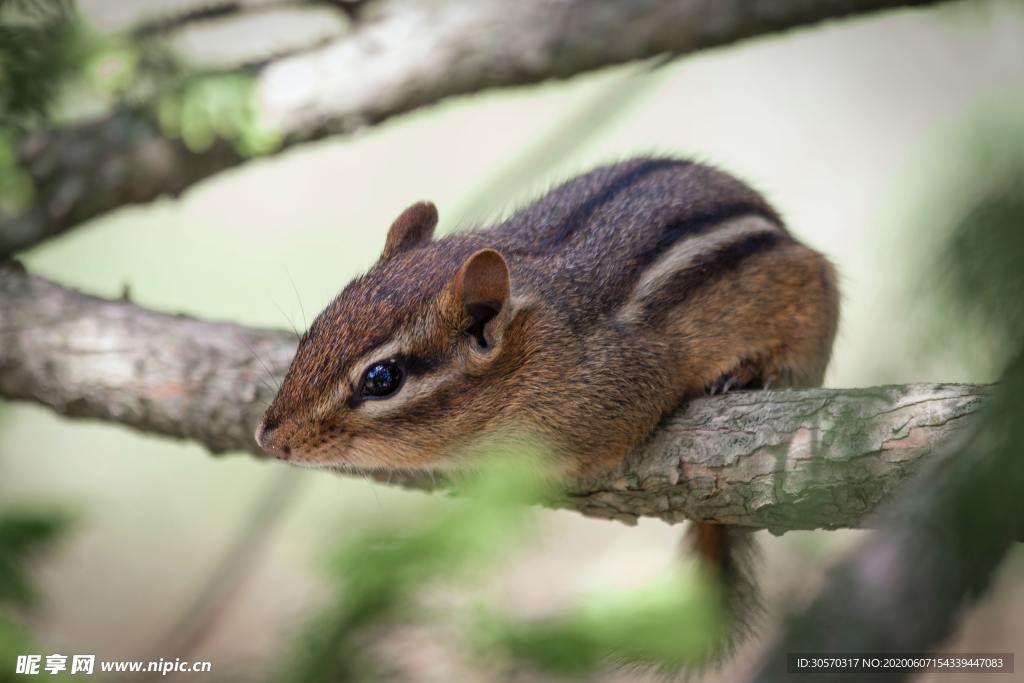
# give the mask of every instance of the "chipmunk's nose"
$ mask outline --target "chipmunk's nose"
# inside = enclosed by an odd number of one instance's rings
[[[287,438],[283,437],[278,428],[278,423],[273,420],[262,419],[258,425],[256,430],[255,437],[257,443],[263,450],[277,458],[283,460],[289,459],[291,455],[291,449],[287,442]]]

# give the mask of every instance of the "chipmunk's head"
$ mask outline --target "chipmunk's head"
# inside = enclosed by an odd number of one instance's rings
[[[259,445],[271,454],[304,466],[329,468],[390,469],[444,468],[451,465],[451,447],[479,435],[485,425],[494,424],[503,407],[497,385],[513,371],[523,354],[524,307],[512,304],[508,266],[499,252],[468,240],[432,241],[438,213],[431,203],[418,203],[407,209],[391,226],[381,258],[367,274],[349,284],[317,318],[303,337],[279,392],[261,420],[255,435]]]

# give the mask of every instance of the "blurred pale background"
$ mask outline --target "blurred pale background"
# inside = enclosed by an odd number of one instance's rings
[[[1014,2],[891,14],[751,42],[677,61],[647,74],[634,65],[563,83],[465,98],[394,120],[353,137],[309,146],[223,174],[177,199],[120,211],[24,255],[35,273],[108,297],[129,289],[133,301],[159,309],[262,326],[301,328],[347,281],[377,258],[388,223],[411,201],[430,198],[439,206],[444,231],[502,214],[554,182],[596,164],[641,153],[686,155],[721,165],[765,192],[801,238],[830,256],[842,271],[843,315],[829,386],[854,386],[915,381],[992,381],[987,372],[936,345],[921,353],[910,314],[916,303],[915,252],[906,227],[922,225],[929,183],[945,171],[944,142],[971,124],[971,115],[1024,90],[1024,14]],[[212,457],[195,446],[135,434],[119,427],[62,420],[32,406],[4,404],[0,406],[0,494],[5,502],[53,503],[77,513],[75,532],[40,568],[45,602],[34,618],[32,632],[47,652],[94,652],[104,658],[161,656],[160,643],[282,467],[241,456]],[[238,593],[191,658],[212,660],[219,674],[258,672],[280,654],[324,586],[324,553],[345,532],[422,496],[319,473],[300,473],[300,492],[241,577]],[[542,613],[586,590],[641,583],[673,560],[679,530],[651,520],[631,528],[562,512],[541,512],[543,537],[521,552],[486,589],[517,612]],[[858,537],[858,532],[804,533],[766,539],[765,579],[773,615],[810,597],[829,564]],[[996,592],[967,618],[949,651],[1011,651],[1024,640],[1024,555],[1018,550],[1003,569]],[[730,681],[748,665],[757,644],[715,677]],[[581,145],[564,144],[564,132],[581,126],[589,130]],[[422,669],[423,680],[448,680],[449,671]]]

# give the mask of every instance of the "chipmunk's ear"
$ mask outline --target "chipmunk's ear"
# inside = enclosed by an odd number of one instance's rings
[[[493,249],[482,249],[469,257],[461,266],[452,284],[456,304],[460,307],[463,318],[469,321],[468,332],[479,350],[487,351],[497,345],[510,317],[510,286],[509,271],[505,260],[499,252]]]
[[[418,202],[406,208],[392,224],[389,230],[384,248],[380,258],[381,262],[387,261],[402,251],[424,244],[430,241],[438,221],[438,211],[432,202]]]

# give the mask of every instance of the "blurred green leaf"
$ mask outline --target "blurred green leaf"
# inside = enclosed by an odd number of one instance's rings
[[[94,53],[90,55],[86,67],[86,75],[90,84],[99,91],[116,94],[126,91],[137,77],[140,58],[140,50],[138,46],[124,41],[108,40],[102,43],[97,43]]]
[[[392,527],[361,530],[343,544],[331,564],[343,587],[336,600],[313,620],[300,644],[299,655],[288,665],[286,680],[301,682],[375,679],[371,666],[358,643],[360,634],[413,614],[417,591],[433,584],[458,580],[461,585],[511,549],[527,528],[531,504],[542,503],[557,493],[540,450],[526,443],[493,444],[477,470],[457,483],[458,497],[430,516],[406,517]],[[720,651],[729,625],[717,584],[698,569],[680,570],[665,579],[632,591],[592,596],[564,615],[533,622],[516,621],[479,609],[476,615],[445,615],[467,626],[467,636],[481,656],[509,655],[561,674],[578,675],[617,660],[676,669],[683,665],[705,662]]]
[[[1024,338],[1024,269],[1020,260],[1024,257],[1024,155],[1021,156],[1019,169],[1013,178],[1004,178],[970,208],[957,225],[944,250],[939,266],[948,278],[947,290],[958,312],[983,324],[1011,347],[1017,346]]]
[[[0,614],[0,683],[20,683],[38,677],[45,677],[44,680],[62,682],[66,681],[79,680],[80,676],[76,675],[72,676],[67,669],[56,674],[51,674],[45,670],[46,662],[46,655],[52,653],[42,651],[38,646],[20,626]],[[41,656],[38,675],[32,676],[16,673],[17,657],[26,655],[36,655]]]
[[[679,571],[669,577],[632,591],[593,596],[565,615],[532,622],[515,621],[493,615],[483,618],[478,629],[477,646],[485,651],[496,648],[550,671],[564,675],[578,676],[617,661],[674,669],[705,663],[721,650],[729,625],[722,607],[721,593],[713,580],[697,570],[687,572]]]
[[[34,2],[2,0],[0,4],[0,128],[21,130],[44,121],[68,79],[79,71],[87,43],[66,2]]]
[[[357,635],[373,625],[385,624],[412,607],[415,591],[432,582],[450,580],[482,569],[507,550],[525,530],[530,513],[529,505],[553,495],[552,479],[547,478],[542,452],[534,446],[521,443],[513,445],[493,445],[478,458],[479,468],[459,482],[459,498],[444,502],[443,509],[432,516],[403,517],[398,527],[362,529],[342,544],[331,564],[342,585],[337,600],[311,622],[300,644],[299,653],[281,676],[296,682],[363,680],[370,665],[353,642]]]
[[[180,86],[165,93],[158,99],[157,110],[158,120],[165,133],[180,138],[192,152],[201,152],[210,148],[219,137],[227,140],[240,155],[257,156],[267,154],[277,149],[281,143],[281,137],[259,121],[254,79],[242,73],[200,75],[186,78]]]
[[[52,512],[8,511],[0,517],[0,604],[23,606],[31,604],[36,597],[27,574],[28,563],[55,543],[65,531],[69,522],[67,517]]]
[[[31,204],[35,193],[34,185],[30,177],[19,166],[15,149],[15,142],[10,131],[0,127],[0,212],[14,213],[22,210]]]
[[[15,674],[15,668],[18,656],[29,654],[40,654],[35,648],[33,643],[26,632],[17,624],[0,614],[0,683],[7,683],[27,679],[24,675]]]
[[[0,607],[9,609],[30,607],[38,597],[30,577],[30,564],[53,545],[66,531],[70,519],[62,514],[49,511],[9,510],[0,515]],[[33,644],[26,631],[7,614],[0,612],[0,683],[25,678],[14,674],[16,660],[19,655],[42,654]],[[52,676],[47,673],[47,679],[66,680],[65,676]]]
[[[1024,253],[1024,100],[1019,97],[997,97],[976,106],[964,119],[949,127],[936,145],[930,180],[913,205],[914,224],[906,243],[907,252],[918,255],[915,304],[905,308],[905,317],[915,325],[919,357],[946,357],[951,364],[968,368],[970,375],[980,381],[997,378],[1019,351],[1024,334],[1024,270],[1019,266]]]

